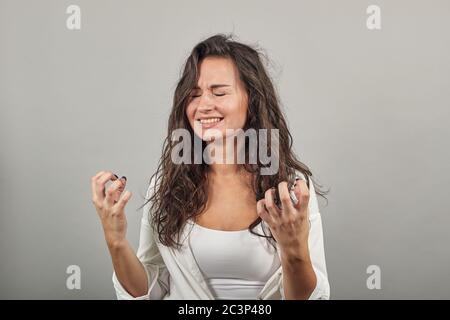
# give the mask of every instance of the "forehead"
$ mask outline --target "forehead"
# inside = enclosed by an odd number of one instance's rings
[[[211,84],[218,83],[223,83],[231,85],[237,84],[238,80],[238,71],[235,65],[232,60],[226,58],[220,57],[206,57],[201,63],[199,69],[199,76],[198,85],[201,87],[207,86]]]

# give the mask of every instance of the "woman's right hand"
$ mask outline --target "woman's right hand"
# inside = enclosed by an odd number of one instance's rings
[[[126,237],[127,225],[126,216],[124,210],[126,204],[131,197],[131,192],[128,190],[122,194],[126,184],[126,177],[122,176],[119,180],[118,176],[108,171],[101,171],[91,178],[92,196],[92,201],[100,218],[104,232],[106,241],[109,248],[113,248],[126,243]],[[109,180],[114,181],[105,192],[105,185]]]

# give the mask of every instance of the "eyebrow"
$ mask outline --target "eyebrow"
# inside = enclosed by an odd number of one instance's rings
[[[224,87],[229,87],[232,85],[224,84],[213,84],[211,85],[207,88],[212,89]],[[198,85],[193,88],[194,89],[201,89],[198,86]]]

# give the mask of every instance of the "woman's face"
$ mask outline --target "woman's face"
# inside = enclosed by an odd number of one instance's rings
[[[203,140],[208,141],[213,132],[212,129],[219,131],[221,138],[226,136],[226,129],[242,129],[245,125],[247,113],[248,103],[246,91],[239,77],[238,71],[234,63],[229,59],[221,57],[207,57],[201,61],[199,73],[200,71],[197,87],[193,89],[186,111],[186,114],[190,124],[196,134]]]

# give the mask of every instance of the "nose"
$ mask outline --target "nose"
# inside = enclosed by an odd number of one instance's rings
[[[214,104],[208,93],[207,93],[200,95],[200,98],[198,106],[198,111],[203,112],[207,112],[212,110],[213,108],[214,110]]]
[[[214,109],[213,105],[209,104],[201,104],[200,106],[199,104],[198,111],[201,113],[207,113]]]

